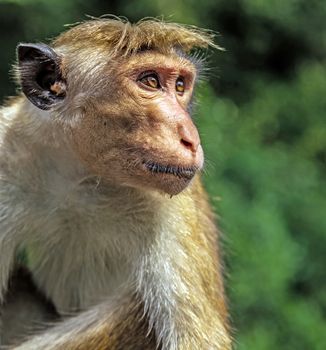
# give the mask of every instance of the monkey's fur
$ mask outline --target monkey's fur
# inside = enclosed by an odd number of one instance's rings
[[[24,93],[0,109],[0,281],[1,321],[0,336],[3,344],[15,344],[15,349],[128,350],[147,349],[182,350],[231,349],[214,218],[198,175],[203,159],[197,131],[189,116],[194,84],[198,75],[196,62],[188,54],[192,49],[214,46],[211,33],[199,29],[151,20],[142,21],[135,25],[113,18],[88,21],[75,26],[57,38],[50,47],[43,44],[19,44],[17,74]]]

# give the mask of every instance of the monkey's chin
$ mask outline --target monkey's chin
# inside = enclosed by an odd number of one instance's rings
[[[153,188],[169,195],[176,195],[186,189],[197,172],[199,170],[198,167],[194,166],[187,167],[156,163],[151,161],[143,162],[144,168],[147,174],[148,185]]]

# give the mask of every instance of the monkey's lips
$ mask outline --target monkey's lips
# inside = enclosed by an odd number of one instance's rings
[[[155,162],[148,161],[146,162],[147,161],[143,162],[144,165],[147,170],[154,174],[165,174],[170,175],[176,177],[180,179],[189,180],[187,181],[191,180],[199,169],[195,166],[186,167],[167,164],[162,164]]]

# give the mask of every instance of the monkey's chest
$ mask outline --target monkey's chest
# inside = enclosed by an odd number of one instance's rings
[[[63,313],[79,311],[87,308],[117,294],[127,280],[125,268],[121,266],[117,268],[116,263],[111,262],[109,258],[102,255],[87,256],[86,251],[84,256],[80,255],[80,249],[77,253],[72,250],[61,255],[54,256],[50,255],[46,257],[39,254],[39,260],[34,257],[28,261],[28,265],[37,286],[54,305],[59,313]]]
[[[50,218],[42,225],[42,229],[37,234],[37,238],[27,244],[25,248],[27,265],[38,288],[53,302],[59,313],[78,311],[86,308],[119,293],[128,280],[131,272],[119,247],[117,235],[120,234],[112,224],[103,222],[94,222],[90,218],[70,215],[63,220],[60,212],[60,220],[55,216]]]

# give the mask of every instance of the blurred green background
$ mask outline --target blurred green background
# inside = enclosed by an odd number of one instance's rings
[[[209,56],[210,80],[199,88],[201,104],[197,109],[195,120],[199,124],[207,158],[205,180],[223,232],[227,277],[227,287],[237,350],[305,349],[326,350],[326,274],[326,188],[325,183],[326,161],[326,0],[191,0],[187,1],[163,0],[112,1],[60,0],[0,0],[0,100],[9,95],[14,95],[16,88],[8,73],[15,58],[15,47],[18,41],[42,41],[50,39],[62,31],[64,23],[72,23],[85,19],[85,14],[96,16],[109,13],[126,16],[134,22],[145,16],[161,16],[165,19],[209,28],[218,32],[217,42],[225,48],[226,52],[211,52]]]

